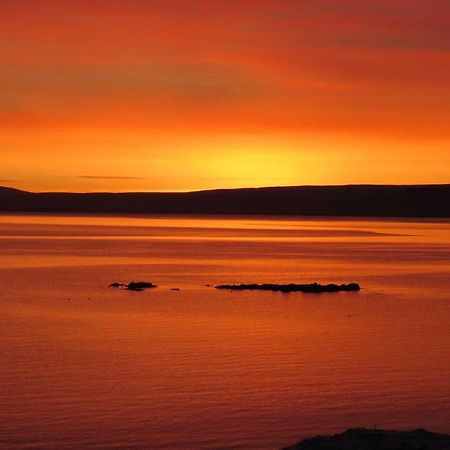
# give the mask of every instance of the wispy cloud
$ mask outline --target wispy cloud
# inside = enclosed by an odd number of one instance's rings
[[[101,176],[85,175],[81,175],[76,178],[85,179],[104,179],[111,180],[115,179],[120,180],[143,180],[146,178],[138,177],[118,176]]]
[[[0,183],[11,183],[18,182],[18,180],[4,179],[0,179]]]

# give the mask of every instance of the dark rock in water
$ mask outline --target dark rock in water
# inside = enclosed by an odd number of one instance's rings
[[[117,288],[122,287],[123,287],[127,290],[141,291],[147,288],[154,288],[158,287],[150,282],[133,282],[133,281],[127,284],[126,284],[115,282],[109,285],[109,287]]]
[[[268,291],[291,292],[317,293],[347,291],[359,291],[360,287],[358,283],[340,284],[342,285],[332,284],[323,285],[316,283],[309,284],[250,284],[228,285],[219,285],[214,287],[217,289],[242,290],[261,290]]]
[[[172,288],[170,290],[175,291],[179,291],[182,289],[178,288]]]
[[[132,281],[126,285],[127,290],[141,291],[148,288],[156,288],[157,286],[150,282],[141,282],[143,281],[138,282],[134,282]]]
[[[283,450],[450,450],[450,436],[431,432],[423,429],[408,431],[382,430],[357,428],[348,430],[343,433],[330,436],[318,436],[304,440],[295,445],[286,448]]]

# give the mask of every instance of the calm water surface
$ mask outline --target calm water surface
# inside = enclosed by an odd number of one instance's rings
[[[312,434],[339,431],[350,426],[410,428],[423,427],[450,433],[450,223],[441,221],[335,220],[256,218],[17,216],[0,216],[0,448],[11,449],[276,449]],[[247,282],[313,282],[359,282],[364,288],[358,293],[317,294],[219,291],[205,285]],[[142,293],[107,288],[112,281],[125,282],[149,279],[160,287]]]

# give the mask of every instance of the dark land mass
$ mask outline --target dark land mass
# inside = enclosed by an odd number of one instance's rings
[[[124,288],[127,290],[139,291],[143,291],[145,289],[152,288],[156,288],[157,286],[150,282],[145,282],[141,281],[137,282],[132,281],[127,284],[119,283],[120,282],[115,282],[109,285],[109,287],[118,288]]]
[[[221,285],[215,286],[216,289],[239,290],[259,290],[279,292],[292,292],[315,293],[321,293],[345,291],[359,291],[360,287],[358,283],[340,284],[342,285],[332,284],[323,285],[316,283],[312,283],[310,284],[249,284],[227,285]]]
[[[275,187],[215,190],[177,193],[33,193],[0,186],[0,212],[86,213],[147,214],[178,214],[285,215],[335,216],[421,217],[440,218],[450,218],[450,183],[439,185],[363,185],[329,186]]]
[[[431,432],[423,429],[419,429],[411,431],[378,430],[368,429],[359,429],[350,429],[343,433],[330,436],[319,436],[304,440],[293,446],[287,447],[282,450],[420,450],[450,450],[450,436]]]

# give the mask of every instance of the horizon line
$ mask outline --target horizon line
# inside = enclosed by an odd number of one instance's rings
[[[310,184],[300,185],[280,185],[266,186],[244,187],[220,188],[185,190],[168,190],[136,191],[67,191],[63,190],[59,191],[52,190],[46,191],[33,191],[11,186],[0,185],[0,188],[9,189],[31,194],[182,194],[208,192],[227,191],[249,190],[303,188],[334,188],[357,187],[419,187],[450,186],[450,181],[447,183],[416,183],[408,184],[386,183],[356,183],[336,184],[314,185]]]

